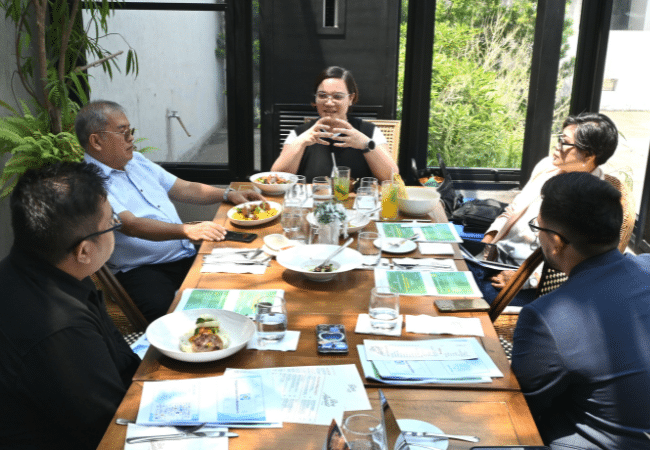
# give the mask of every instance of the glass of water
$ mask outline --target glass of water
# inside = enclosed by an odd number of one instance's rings
[[[375,190],[371,187],[362,187],[357,190],[354,206],[355,211],[360,219],[362,215],[370,216],[370,212],[378,208],[378,202]]]
[[[387,330],[391,330],[397,325],[399,316],[399,294],[394,293],[387,287],[376,287],[371,290],[369,306],[369,315],[372,328]]]
[[[281,225],[285,235],[288,239],[292,239],[294,232],[298,229],[299,225],[300,216],[299,209],[295,208],[288,208],[283,211],[280,219]]]
[[[380,262],[382,251],[381,252],[382,244],[380,235],[375,232],[360,232],[358,236],[357,249],[363,258],[363,266],[376,266]],[[377,245],[374,244],[377,240]]]
[[[332,199],[332,190],[331,179],[326,176],[319,176],[313,178],[312,185],[312,189],[314,201],[315,204],[324,202]]]
[[[285,298],[277,296],[270,299],[266,299],[256,304],[256,322],[258,343],[261,344],[276,342],[284,338],[287,327],[287,312]]]

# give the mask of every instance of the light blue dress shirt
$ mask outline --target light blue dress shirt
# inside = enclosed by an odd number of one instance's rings
[[[84,158],[86,162],[94,164],[100,168],[108,179],[107,183],[108,199],[115,213],[119,214],[124,211],[129,211],[137,217],[153,219],[164,222],[181,224],[181,220],[168,195],[177,178],[158,165],[150,161],[138,152],[134,152],[132,160],[128,162],[123,171],[111,168],[87,154]],[[153,241],[127,236],[116,230],[115,234],[115,249],[107,264],[114,273],[127,271],[143,265],[171,262],[196,255],[196,250],[188,239],[180,240]]]

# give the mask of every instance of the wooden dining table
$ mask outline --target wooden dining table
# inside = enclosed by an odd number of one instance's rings
[[[370,291],[374,284],[373,270],[358,269],[336,275],[330,282],[318,282],[309,280],[299,273],[283,268],[273,259],[263,275],[201,272],[202,255],[210,253],[214,248],[231,247],[260,248],[264,236],[283,232],[278,220],[256,227],[242,227],[232,224],[226,216],[232,205],[222,204],[218,210],[214,220],[230,230],[258,233],[257,239],[249,244],[230,242],[203,242],[195,261],[169,310],[175,310],[184,289],[283,289],[287,305],[289,330],[301,331],[298,346],[295,352],[268,351],[244,349],[229,357],[218,361],[197,364],[177,361],[163,355],[153,347],[148,350],[134,377],[134,381],[115,416],[134,419],[137,414],[143,382],[222,375],[227,368],[250,369],[258,368],[354,364],[363,378],[357,346],[367,339],[398,339],[407,340],[444,338],[449,336],[408,333],[403,329],[400,338],[354,333],[359,313],[367,313]],[[453,313],[453,316],[480,318],[485,336],[476,338],[504,376],[489,383],[449,384],[388,385],[365,378],[364,383],[375,414],[379,414],[377,388],[382,388],[398,418],[417,418],[434,424],[447,433],[477,435],[482,439],[480,445],[541,445],[541,440],[508,360],[486,312]],[[327,429],[322,426],[286,423],[279,429],[237,430],[241,437],[229,440],[230,449],[321,448]],[[317,353],[315,326],[324,323],[336,323],[345,325],[350,352],[345,355],[325,355]],[[400,296],[400,314],[441,316],[434,305],[435,296]],[[112,421],[99,447],[107,449],[123,448],[127,428]],[[454,243],[454,255],[432,255],[453,259],[459,270],[467,270],[457,245]],[[434,222],[447,222],[444,211],[440,205],[426,218]],[[450,440],[449,449],[468,448],[479,445]],[[403,256],[417,258],[425,257],[417,249]],[[282,204],[282,197],[268,198]],[[374,222],[369,222],[367,230],[375,229]],[[400,216],[399,221],[409,217]]]

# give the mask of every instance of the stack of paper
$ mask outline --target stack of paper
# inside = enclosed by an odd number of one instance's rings
[[[185,289],[176,310],[180,311],[185,310],[209,308],[227,310],[231,311],[254,318],[255,314],[255,305],[260,302],[271,299],[276,296],[284,297],[284,290],[278,289],[256,290],[222,290],[200,289]]]
[[[359,345],[358,348],[365,377],[389,384],[453,383],[488,383],[495,377],[504,377],[480,344],[475,338],[453,338],[445,339],[410,341],[396,341],[364,340],[364,345]]]
[[[448,223],[423,223],[413,222],[403,223],[377,222],[377,228],[380,235],[384,238],[409,238],[417,235],[416,241],[421,242],[450,243],[461,243],[463,242],[453,225]]]
[[[438,296],[461,298],[481,298],[482,295],[471,272],[450,272],[407,270],[389,270],[378,268],[374,271],[375,279],[375,285],[388,287],[391,291],[401,295]]]

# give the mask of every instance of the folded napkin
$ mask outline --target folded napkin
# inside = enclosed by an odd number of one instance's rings
[[[484,336],[484,332],[479,318],[463,318],[450,316],[438,317],[434,317],[426,315],[421,315],[415,316],[406,314],[405,325],[406,332],[412,333],[429,334],[444,334],[474,336]]]
[[[401,336],[402,325],[403,321],[403,316],[399,315],[396,326],[392,329],[381,329],[373,328],[370,321],[370,316],[367,314],[359,314],[358,319],[355,330],[356,333],[363,334],[388,335],[386,336]]]
[[[419,250],[421,254],[426,255],[452,255],[455,253],[452,244],[446,243],[431,243],[423,242],[419,244]]]
[[[152,450],[150,449],[162,450],[228,450],[228,437],[205,437],[198,438],[171,440],[165,440],[153,442],[147,442],[131,444],[125,443],[124,450]],[[174,427],[144,426],[133,424],[128,424],[127,433],[126,438],[139,437],[169,434],[176,434],[180,431]],[[228,429],[223,427],[211,427],[205,426],[199,431],[228,431]]]
[[[417,270],[421,268],[428,271],[458,271],[457,267],[455,263],[452,259],[419,258],[393,258],[392,261],[395,269],[399,270],[398,265],[402,265],[407,266],[407,269]]]
[[[250,251],[255,251],[256,249],[219,248],[213,249],[211,255],[202,255],[203,259],[203,264],[201,268],[201,273],[215,273],[219,272],[226,273],[241,273],[264,274],[268,264],[268,255],[262,253],[251,259],[246,258]]]
[[[257,333],[250,340],[247,345],[247,349],[267,350],[286,351],[296,351],[300,335],[300,331],[286,331],[283,339],[276,342],[266,342],[261,344],[258,342]]]

